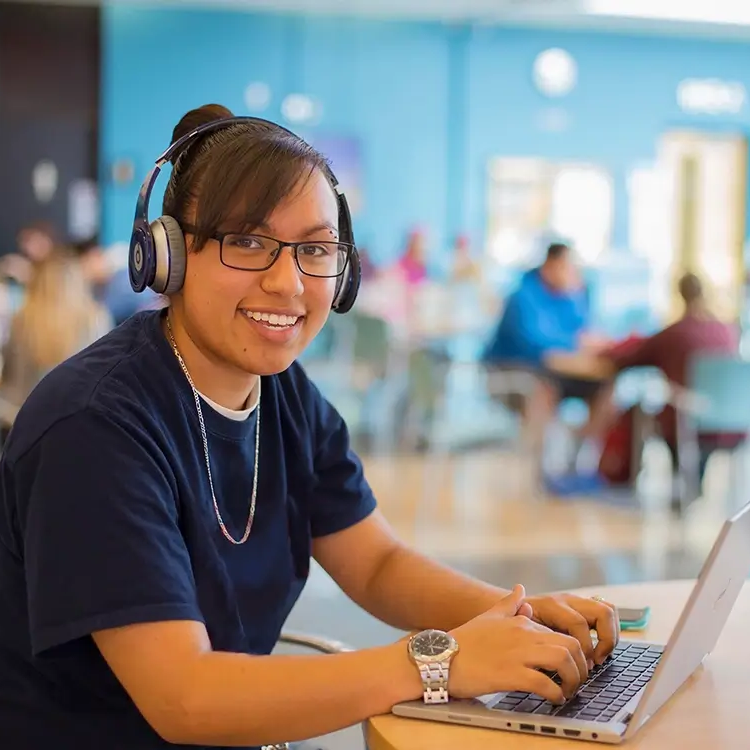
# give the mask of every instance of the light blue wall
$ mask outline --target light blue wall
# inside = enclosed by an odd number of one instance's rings
[[[444,247],[456,232],[468,229],[478,243],[483,237],[485,222],[485,179],[487,159],[494,155],[527,155],[596,161],[612,171],[616,185],[615,246],[627,247],[626,171],[634,163],[652,158],[659,133],[676,126],[750,130],[750,107],[735,116],[719,118],[688,117],[678,110],[674,93],[684,77],[715,77],[742,81],[750,91],[750,48],[748,44],[551,31],[305,18],[222,11],[132,7],[105,7],[103,14],[103,78],[101,160],[104,167],[119,158],[132,158],[137,176],[132,184],[119,187],[104,179],[102,224],[104,241],[127,240],[138,186],[156,156],[168,145],[173,125],[187,109],[211,101],[222,102],[238,114],[247,114],[242,95],[248,82],[261,79],[270,85],[274,99],[263,115],[282,122],[279,103],[288,92],[306,93],[323,103],[323,116],[315,131],[300,131],[302,135],[327,134],[358,137],[363,145],[365,207],[356,220],[357,237],[382,259],[395,256],[407,229],[416,222],[429,226],[436,247]],[[541,50],[560,45],[572,53],[579,66],[579,84],[572,94],[559,102],[546,101],[531,84],[532,61]],[[561,133],[546,132],[538,125],[542,112],[553,104],[564,109],[570,125]]]

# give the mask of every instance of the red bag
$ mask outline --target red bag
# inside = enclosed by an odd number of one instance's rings
[[[634,408],[631,408],[621,414],[606,436],[598,467],[600,475],[609,483],[615,485],[622,485],[629,484],[632,476],[633,462],[633,448]]]

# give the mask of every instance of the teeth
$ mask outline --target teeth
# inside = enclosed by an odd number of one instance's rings
[[[255,321],[268,323],[270,325],[280,327],[286,327],[295,325],[298,320],[298,316],[293,316],[255,312],[251,311],[243,311],[247,316]]]

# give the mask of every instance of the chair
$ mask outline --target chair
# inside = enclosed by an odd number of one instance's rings
[[[289,631],[284,631],[279,638],[275,653],[295,653],[300,650],[309,650],[328,655],[350,652],[354,650],[351,646],[343,642],[311,634]],[[352,742],[356,742],[361,747],[365,747],[364,732],[361,739],[349,737],[348,733],[353,732],[353,727],[328,736],[335,747],[341,747],[352,748]],[[324,750],[328,745],[325,739],[315,739],[308,742],[302,743],[302,747],[317,750]],[[286,750],[287,746],[283,744],[266,746],[267,750]]]
[[[282,646],[292,646],[310,649],[323,654],[335,654],[349,652],[355,650],[350,646],[342,642],[314,635],[288,631],[284,631],[279,638],[278,644]]]
[[[393,363],[393,357],[388,322],[376,317],[353,311],[347,316],[331,316],[321,332],[313,342],[313,348],[303,354],[300,360],[309,376],[341,413],[354,437],[373,437],[381,449],[388,445],[389,415],[386,408],[374,409],[373,401],[386,401],[390,395],[386,386]]]
[[[518,415],[522,411],[525,400],[531,397],[537,384],[537,377],[528,370],[492,367],[477,361],[460,361],[438,356],[423,350],[411,354],[409,365],[409,391],[407,419],[411,424],[412,432],[408,435],[407,446],[413,447],[415,443],[413,431],[415,419],[414,412],[426,413],[428,427],[424,437],[431,451],[449,450],[449,444],[454,434],[450,427],[457,405],[461,416],[465,416],[460,400],[451,392],[452,386],[460,382],[470,383],[475,393],[485,395],[491,402],[501,405],[508,414]]]
[[[677,417],[677,449],[680,510],[684,511],[686,505],[701,495],[701,473],[710,454],[723,449],[731,452],[735,488],[741,486],[745,478],[745,465],[739,448],[746,443],[746,436],[750,429],[750,362],[735,356],[702,354],[695,357],[690,366],[687,390],[673,385],[670,401],[675,408]]]
[[[408,403],[406,413],[406,447],[414,448],[417,444],[416,436],[420,435],[425,447],[423,498],[422,507],[427,513],[446,488],[446,471],[450,472],[450,456],[462,446],[490,443],[503,446],[520,459],[511,463],[512,473],[503,477],[503,487],[521,496],[526,493],[539,494],[539,463],[538,448],[522,429],[517,411],[509,406],[508,400],[515,398],[521,401],[534,391],[537,379],[527,371],[494,369],[481,362],[444,359],[423,353],[411,361]],[[417,421],[419,415],[426,417],[420,425]]]

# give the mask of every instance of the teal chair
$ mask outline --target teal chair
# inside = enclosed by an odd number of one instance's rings
[[[738,357],[704,354],[696,357],[691,364],[689,378],[689,389],[697,399],[696,408],[691,410],[695,429],[700,433],[741,433],[750,429],[750,361]]]
[[[684,510],[685,503],[700,496],[703,476],[709,458],[716,450],[726,450],[732,453],[732,473],[731,494],[744,492],[746,481],[744,447],[750,428],[750,362],[732,355],[700,354],[692,360],[688,374],[688,389],[673,387],[671,401],[677,413],[677,472],[681,487],[680,499]],[[734,497],[728,499],[734,506]]]

